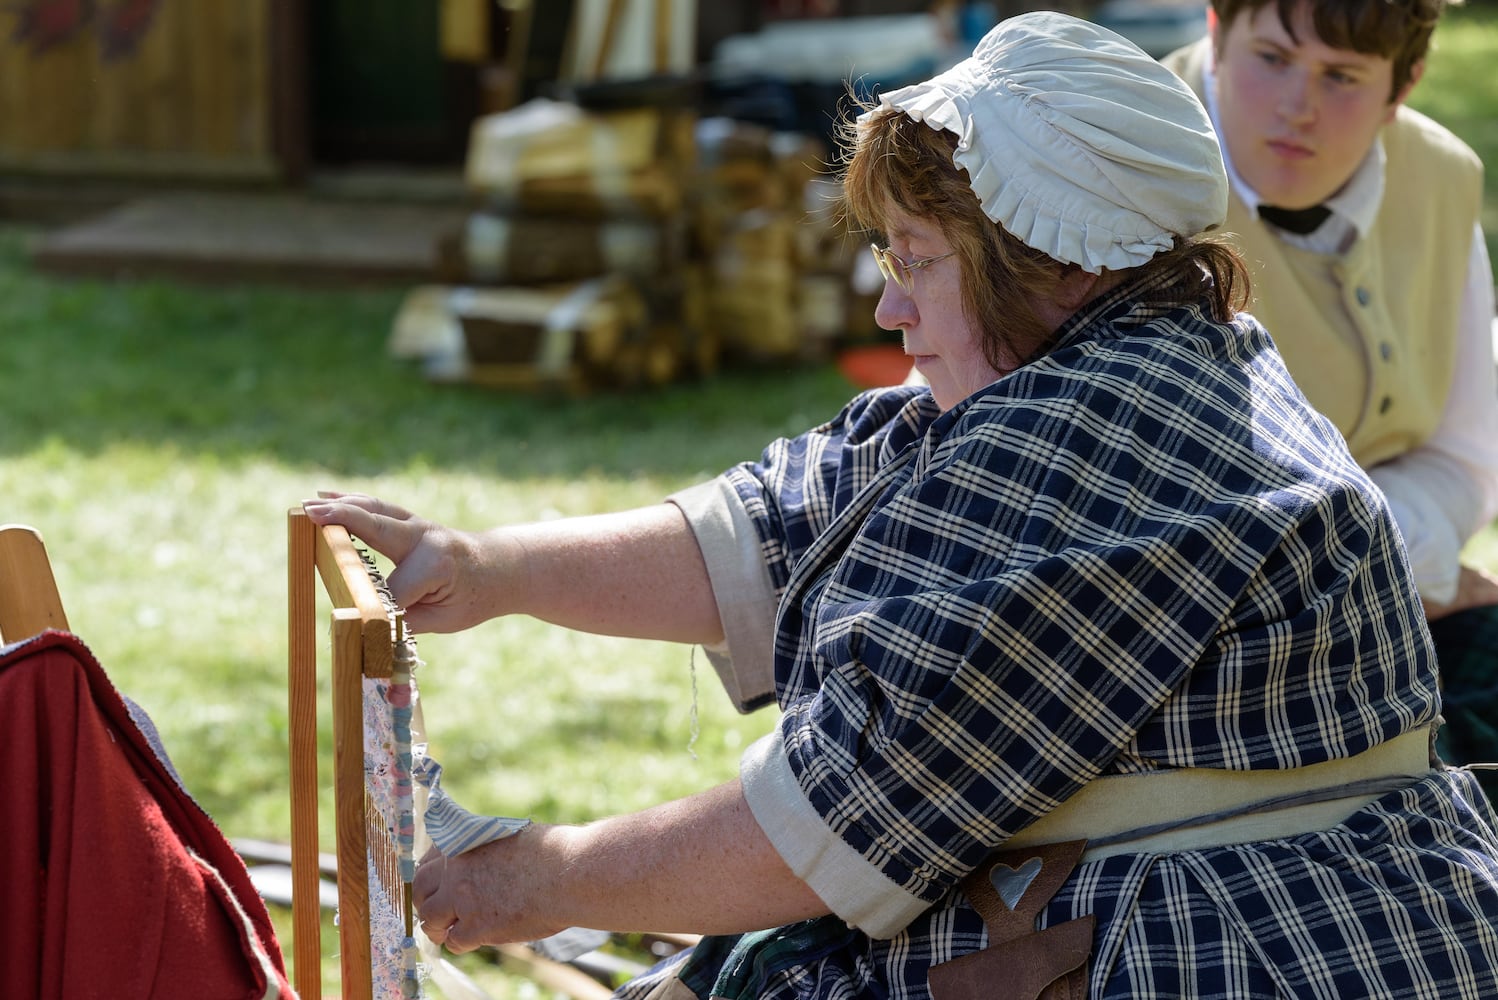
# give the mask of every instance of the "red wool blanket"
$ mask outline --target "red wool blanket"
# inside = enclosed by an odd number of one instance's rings
[[[181,786],[169,764],[83,643],[69,633],[48,632],[0,650],[0,783],[12,789],[12,814],[0,854],[0,947],[7,995],[46,998],[253,998],[292,996],[272,924],[242,862],[212,820]]]

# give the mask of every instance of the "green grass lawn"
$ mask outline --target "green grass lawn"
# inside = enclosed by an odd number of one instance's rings
[[[470,526],[582,514],[651,502],[757,452],[766,441],[831,415],[851,389],[830,365],[727,375],[638,396],[560,400],[429,385],[417,372],[386,357],[385,340],[400,294],[390,291],[307,292],[266,288],[195,288],[160,282],[59,281],[32,271],[24,248],[32,230],[0,225],[0,522],[30,522],[45,535],[72,623],[122,689],[151,712],[190,790],[230,836],[287,841],[285,510],[323,486],[370,491],[443,521]],[[732,777],[741,750],[773,723],[768,714],[742,718],[728,708],[704,658],[683,647],[578,635],[525,620],[502,620],[457,636],[423,636],[421,683],[433,754],[446,765],[448,787],[475,810],[575,822],[679,796]],[[1453,12],[1414,103],[1452,125],[1490,162],[1487,229],[1498,235],[1498,97],[1492,65],[1498,53],[1498,14],[1488,8]],[[1498,568],[1498,531],[1473,542],[1473,558]],[[499,976],[498,995],[534,996],[535,987]]]

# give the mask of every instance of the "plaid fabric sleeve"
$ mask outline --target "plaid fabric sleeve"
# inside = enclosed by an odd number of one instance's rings
[[[1434,714],[1434,693],[1414,682],[1431,670],[1415,600],[1386,509],[1326,423],[1306,408],[1260,327],[1221,328],[1187,317],[1165,337],[1135,337],[1059,350],[932,421],[906,448],[895,448],[899,427],[888,431],[856,494],[837,493],[851,457],[821,482],[826,526],[794,565],[781,606],[777,652],[784,751],[804,797],[830,830],[907,893],[933,902],[988,852],[1129,754],[1153,759],[1153,766],[1283,767],[1355,752]],[[1370,699],[1337,695],[1360,678],[1387,677],[1395,699],[1370,709]],[[805,479],[786,491],[805,510]],[[1138,744],[1146,726],[1155,746]]]
[[[855,492],[874,468],[879,450],[885,447],[890,414],[896,414],[920,390],[902,389],[856,397],[838,416],[800,436],[771,443],[758,463],[746,463],[715,479],[678,491],[667,498],[686,518],[706,564],[725,633],[724,643],[704,649],[735,707],[746,713],[773,701],[775,687],[772,654],[775,609],[793,562],[829,522],[837,499]]]
[[[778,596],[784,591],[792,567],[828,528],[832,521],[873,478],[892,451],[906,445],[938,412],[928,393],[917,387],[898,387],[864,392],[853,399],[837,416],[799,436],[771,443],[757,462],[743,463],[724,474],[749,518],[756,524],[761,540],[760,556],[768,567]]]

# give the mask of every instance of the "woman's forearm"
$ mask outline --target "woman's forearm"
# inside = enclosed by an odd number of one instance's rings
[[[738,781],[641,812],[580,826],[536,826],[453,858],[429,857],[418,867],[415,900],[427,935],[457,952],[484,945],[537,939],[574,926],[616,931],[656,930],[705,934],[731,933],[777,926],[830,912],[820,898],[786,866],[752,816]]]
[[[562,626],[603,634],[710,644],[722,640],[722,628],[704,560],[684,516],[675,505],[662,504],[628,511],[502,528],[479,536],[486,552],[482,563],[510,578],[495,582],[495,593],[507,593],[510,608]]]
[[[560,883],[566,896],[580,905],[569,924],[712,934],[729,933],[776,926],[829,912],[809,886],[791,872],[754,819],[737,780],[706,792],[631,815],[611,818],[568,831],[569,860]]]

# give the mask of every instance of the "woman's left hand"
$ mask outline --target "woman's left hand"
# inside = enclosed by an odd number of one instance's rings
[[[538,940],[566,928],[545,921],[545,886],[555,878],[546,861],[548,835],[555,836],[561,828],[532,825],[516,835],[479,846],[451,858],[434,849],[419,862],[412,888],[415,908],[427,938],[455,953],[464,953],[485,945]]]

